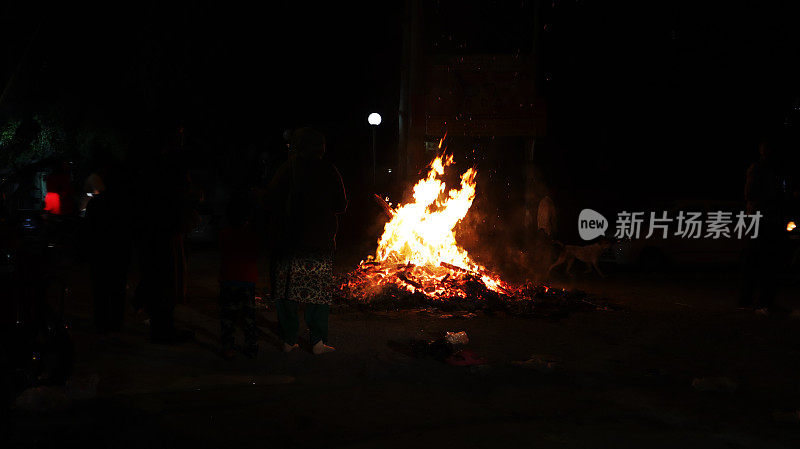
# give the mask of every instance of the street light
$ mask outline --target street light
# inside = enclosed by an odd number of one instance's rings
[[[381,122],[381,118],[380,114],[374,112],[368,115],[368,122],[372,128],[372,151],[373,173],[373,186],[376,185],[376,133],[377,127]]]

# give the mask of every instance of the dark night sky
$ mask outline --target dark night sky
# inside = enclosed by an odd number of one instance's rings
[[[553,27],[545,38],[554,44],[548,48],[553,79],[550,89],[552,132],[560,137],[567,160],[572,154],[601,169],[602,179],[624,180],[649,195],[667,197],[698,195],[740,198],[744,171],[756,154],[756,142],[760,136],[768,136],[781,143],[792,131],[783,124],[800,92],[798,65],[800,42],[797,10],[788,3],[765,5],[761,2],[581,2],[561,2],[552,17]],[[586,188],[603,181],[595,177]],[[796,138],[790,150],[796,153]]]
[[[370,142],[366,114],[373,109],[381,110],[387,119],[387,129],[396,132],[396,121],[390,111],[396,109],[400,35],[399,8],[370,9],[375,17],[365,19],[363,6],[324,3],[272,2],[267,9],[224,2],[194,2],[165,6],[158,2],[132,2],[124,7],[108,4],[80,9],[49,10],[43,15],[33,9],[17,13],[16,32],[7,31],[12,39],[9,47],[23,49],[39,19],[43,23],[30,57],[26,76],[36,88],[27,88],[26,98],[46,102],[66,98],[70,109],[85,115],[134,128],[185,120],[188,133],[205,142],[243,145],[249,142],[280,144],[283,129],[306,124],[318,126],[329,135],[331,151],[347,151],[335,143],[350,144],[360,138]],[[354,139],[350,134],[363,134]]]
[[[229,152],[249,143],[278,145],[284,128],[305,124],[315,125],[328,134],[330,154],[338,163],[366,160],[370,142],[365,115],[374,108],[384,114],[380,149],[388,157],[395,146],[403,2],[272,2],[253,5],[208,1],[163,6],[160,2],[132,2],[79,8],[71,4],[56,9],[28,3],[10,7],[2,34],[9,56],[4,63],[4,80],[39,22],[42,26],[28,64],[26,97],[32,104],[65,101],[76,116],[125,125],[127,133],[154,123],[172,123],[182,118],[194,138]],[[598,191],[598,186],[629,191],[632,183],[643,196],[739,196],[743,174],[760,135],[785,136],[789,128],[782,124],[799,95],[797,8],[787,1],[766,6],[761,2],[615,2],[559,0],[544,3],[541,77],[550,76],[543,89],[549,103],[549,143],[552,169],[563,187]],[[462,23],[476,49],[491,28],[505,29],[467,13],[481,8],[465,8],[450,19]]]

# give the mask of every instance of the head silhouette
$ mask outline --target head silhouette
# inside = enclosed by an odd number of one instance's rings
[[[325,154],[325,139],[324,135],[313,129],[308,127],[304,127],[293,131],[291,137],[291,151],[296,155],[304,158],[313,159],[319,159]]]

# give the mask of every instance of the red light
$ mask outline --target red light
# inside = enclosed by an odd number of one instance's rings
[[[44,210],[57,215],[61,215],[61,207],[60,194],[53,192],[48,192],[45,197],[45,203]]]

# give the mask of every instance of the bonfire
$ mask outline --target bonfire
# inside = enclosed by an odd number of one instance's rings
[[[534,293],[548,291],[548,286],[535,287],[529,283],[521,287],[509,284],[470,257],[467,250],[457,244],[455,227],[466,215],[475,200],[477,171],[473,166],[460,175],[460,188],[448,189],[442,178],[446,169],[454,164],[453,156],[444,154],[432,160],[427,176],[414,185],[412,201],[393,208],[387,204],[383,204],[389,219],[379,240],[376,252],[360,262],[358,268],[346,276],[341,286],[344,297],[368,302],[381,295],[404,293],[424,296],[429,300],[453,300],[462,299],[481,300],[502,298],[531,300]]]
[[[361,261],[356,269],[343,276],[339,291],[343,306],[365,307],[371,309],[428,308],[432,306],[440,310],[500,310],[517,315],[534,315],[553,318],[562,317],[574,310],[586,309],[613,310],[616,306],[595,302],[584,292],[577,290],[566,290],[528,281],[521,285],[512,285],[471,258],[467,250],[457,244],[455,227],[467,215],[475,199],[477,171],[473,166],[460,175],[460,187],[448,190],[442,178],[447,168],[454,165],[453,156],[441,154],[432,161],[427,176],[415,184],[411,202],[393,207],[376,195],[388,218],[374,254]],[[446,134],[439,143],[440,150]]]

